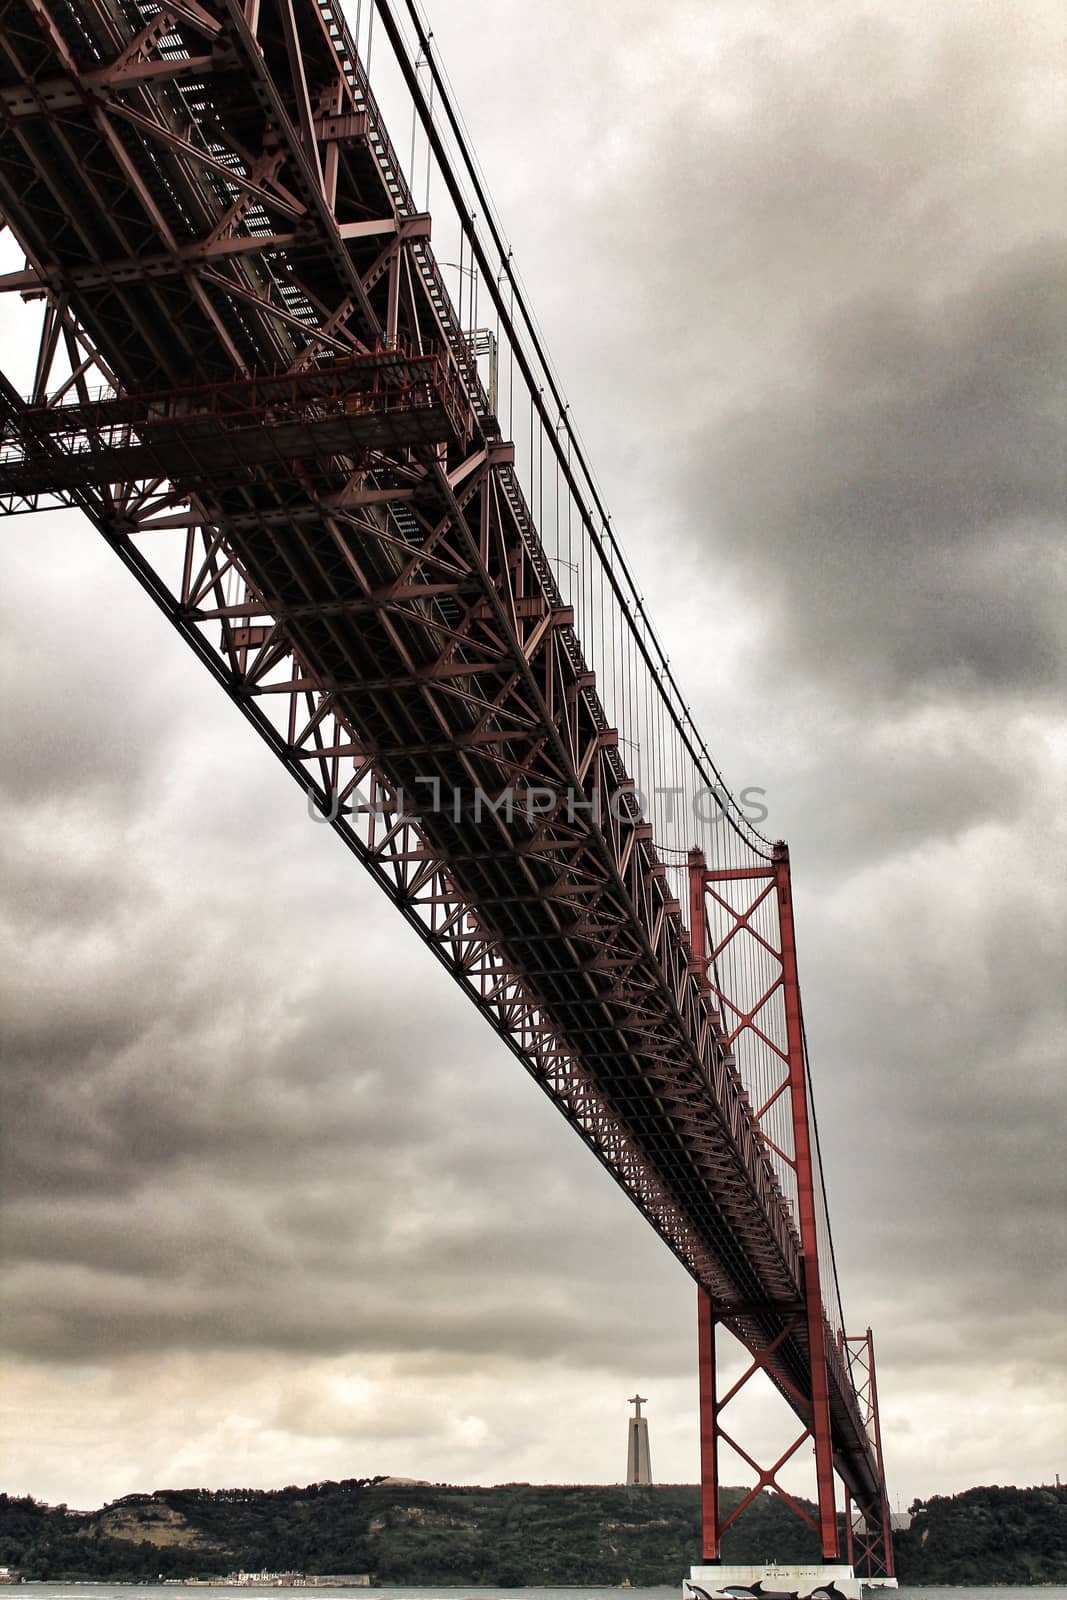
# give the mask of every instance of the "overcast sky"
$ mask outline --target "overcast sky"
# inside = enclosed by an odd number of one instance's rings
[[[1063,646],[1064,380],[1062,27],[1054,0],[942,0],[932,5],[825,4],[430,0],[430,18],[569,397],[675,669],[729,781],[767,788],[771,831],[791,840],[805,1004],[846,1312],[852,1330],[875,1325],[892,1500],[1067,1473],[1064,1395]],[[653,1467],[660,1481],[697,1478],[694,1293],[691,1282],[333,837],[308,822],[301,796],[87,526],[64,514],[0,529],[3,770],[0,782],[0,993],[4,1018],[7,1374],[2,1487],[80,1506],[153,1486],[286,1483],[385,1472],[452,1481],[620,1480],[628,1394],[648,1394]],[[767,1407],[751,1423],[770,1442],[778,1424]]]

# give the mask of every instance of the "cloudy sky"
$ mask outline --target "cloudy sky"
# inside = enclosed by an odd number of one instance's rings
[[[1064,1399],[1062,898],[1064,385],[1062,32],[1054,0],[941,0],[933,5],[564,0],[432,0],[430,19],[574,409],[675,669],[732,784],[767,788],[771,829],[791,841],[808,1025],[847,1318],[875,1328],[892,1499],[1067,1473]],[[4,704],[0,818],[6,1284],[3,1487],[81,1506],[152,1486],[286,1483],[389,1471],[451,1481],[620,1479],[629,1393],[648,1394],[654,1471],[662,1481],[696,1478],[694,1289],[685,1275],[332,837],[87,527],[67,515],[9,523],[0,542],[0,643]],[[761,1408],[750,1425],[769,1441],[778,1421]]]

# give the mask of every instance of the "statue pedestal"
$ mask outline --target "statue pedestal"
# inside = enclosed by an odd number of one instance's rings
[[[850,1565],[790,1564],[760,1564],[756,1565],[696,1565],[691,1568],[690,1577],[683,1582],[683,1600],[748,1600],[807,1600],[862,1600],[863,1581],[853,1575],[853,1569]],[[867,1587],[897,1588],[896,1579],[877,1579]]]

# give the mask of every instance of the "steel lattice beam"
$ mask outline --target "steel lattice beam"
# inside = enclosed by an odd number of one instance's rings
[[[0,0],[0,210],[25,251],[26,267],[0,283],[44,309],[40,355],[30,398],[0,384],[0,506],[11,512],[62,502],[81,508],[334,828],[677,1255],[808,1427],[830,1405],[837,1464],[861,1505],[873,1503],[871,1455],[844,1354],[821,1352],[822,1322],[804,1215],[798,1232],[762,1107],[750,1105],[724,1021],[726,995],[713,999],[574,628],[574,614],[559,591],[431,247],[429,220],[415,206],[344,26],[329,0],[167,0],[160,11],[77,0],[77,15],[52,0]]]

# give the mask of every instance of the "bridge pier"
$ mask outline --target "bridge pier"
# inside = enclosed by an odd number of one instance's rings
[[[833,1439],[827,1367],[827,1327],[821,1277],[815,1167],[787,845],[779,841],[768,866],[709,869],[702,851],[693,850],[689,856],[691,945],[702,976],[702,991],[709,1006],[717,1005],[729,1048],[750,1043],[747,1033],[764,1040],[772,1002],[780,991],[780,1028],[772,1047],[782,1078],[754,1119],[762,1138],[770,1135],[760,1121],[783,1098],[792,1149],[769,1142],[792,1180],[802,1253],[802,1298],[794,1304],[715,1304],[702,1286],[698,1286],[698,1340],[703,1556],[712,1562],[719,1557],[721,1535],[765,1486],[776,1491],[809,1523],[813,1519],[778,1483],[778,1473],[809,1438],[814,1446],[818,1511],[816,1528],[824,1562],[836,1563],[840,1554],[833,1465]],[[795,1334],[807,1349],[811,1391],[804,1393],[788,1382],[805,1428],[770,1468],[762,1468],[720,1423],[722,1411],[756,1372],[767,1371],[771,1356]],[[719,958],[740,936],[752,936],[752,917],[766,902],[772,939],[762,936],[759,941],[771,961],[764,988],[737,1003],[711,980]],[[720,1519],[718,1500],[718,1441],[723,1440],[759,1475],[755,1488],[727,1518]],[[715,1326],[722,1321],[748,1350],[752,1364],[721,1399],[716,1387]],[[710,940],[706,901],[709,891],[724,917],[722,937]],[[741,888],[741,905],[728,896]]]
[[[859,1579],[850,1564],[784,1564],[768,1563],[755,1565],[698,1565],[691,1568],[690,1577],[682,1582],[682,1600],[743,1600],[747,1592],[755,1600],[807,1600],[823,1596],[828,1600],[862,1600],[863,1587],[897,1588],[896,1578]]]

